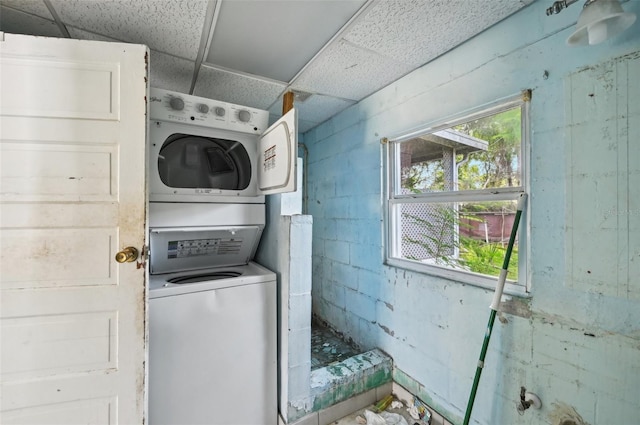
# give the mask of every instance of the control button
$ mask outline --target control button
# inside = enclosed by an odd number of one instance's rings
[[[209,112],[209,106],[205,104],[198,104],[197,107],[198,112],[205,114]]]
[[[172,97],[170,100],[170,106],[173,110],[177,110],[178,111],[183,110],[185,105],[183,100],[180,98],[176,97]]]
[[[222,107],[216,107],[214,111],[215,115],[221,117],[223,117],[224,116],[226,112],[224,108]]]
[[[251,118],[251,114],[249,111],[245,110],[240,110],[238,114],[238,117],[241,122],[249,122]]]

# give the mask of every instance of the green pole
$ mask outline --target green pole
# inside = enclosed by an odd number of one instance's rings
[[[490,315],[474,379],[464,419],[463,425],[468,425],[470,418],[477,390],[484,364],[485,358],[497,312],[498,311],[507,275],[511,255],[524,205],[526,198],[526,194],[521,194],[517,205],[517,209],[502,267],[492,302],[490,308]]]

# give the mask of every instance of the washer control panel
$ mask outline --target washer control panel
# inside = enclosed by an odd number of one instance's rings
[[[168,121],[236,131],[245,133],[262,134],[268,127],[269,112],[258,109],[175,92],[156,88],[150,88],[149,112],[152,120]]]

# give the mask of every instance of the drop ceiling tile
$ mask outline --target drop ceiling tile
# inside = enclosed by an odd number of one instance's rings
[[[345,39],[361,47],[378,53],[415,67],[423,65],[520,9],[534,0],[503,0],[481,1],[457,0],[388,0],[377,3],[344,34]]]
[[[23,34],[52,37],[64,37],[56,24],[52,21],[33,15],[14,10],[6,7],[0,7],[0,30],[9,33]]]
[[[150,64],[149,68],[150,76],[150,86],[153,87],[185,93],[189,92],[195,66],[195,62],[151,50],[150,55]],[[120,41],[71,27],[67,27],[73,38],[88,40],[114,42],[122,42]]]
[[[344,40],[340,40],[330,46],[317,58],[310,65],[292,84],[294,88],[340,98],[358,101],[372,93],[384,87],[414,69],[414,67],[400,62],[394,61],[386,57],[364,49]]]
[[[336,1],[304,1],[276,0],[264,1],[247,0],[243,1],[222,1],[213,37],[206,62],[224,68],[261,76],[288,83],[302,68],[352,17],[366,1],[364,0]]]
[[[51,0],[60,17],[65,24],[108,37],[128,42],[148,45],[151,49],[195,61],[198,52],[208,0],[165,0],[143,1],[119,0],[104,1],[84,0]]]
[[[262,80],[212,68],[203,65],[200,70],[194,91],[195,95],[218,100],[252,107],[262,109],[267,109],[281,95],[285,88],[284,84]]]
[[[183,93],[187,93],[190,89],[195,67],[195,62],[162,53],[155,51],[151,51],[150,56],[150,86]]]
[[[47,19],[53,21],[54,19],[49,10],[46,6],[42,0],[2,0],[1,2],[2,6],[5,6],[21,11]],[[5,9],[2,9],[3,13],[5,12]]]
[[[299,120],[304,120],[316,125],[325,121],[343,110],[357,102],[321,95],[313,95],[303,102],[293,102],[298,112],[298,116]],[[282,102],[280,98],[276,103],[269,108],[269,112],[273,115],[281,116],[282,108]]]
[[[121,43],[125,41],[112,38],[75,28],[71,26],[67,26],[67,29],[72,38],[76,39],[85,40],[97,41],[112,42],[119,42]]]

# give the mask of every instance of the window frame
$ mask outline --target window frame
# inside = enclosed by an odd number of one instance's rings
[[[383,172],[386,180],[384,201],[385,242],[385,265],[405,269],[458,282],[488,289],[495,289],[498,277],[495,277],[433,264],[429,264],[403,258],[398,253],[400,229],[402,222],[398,217],[401,205],[415,203],[463,202],[472,201],[502,201],[517,200],[521,193],[529,194],[530,190],[529,184],[530,120],[530,106],[531,90],[525,90],[520,94],[497,100],[489,104],[468,110],[462,113],[438,120],[402,133],[393,138],[383,139],[386,148]],[[400,158],[400,144],[418,136],[443,130],[474,120],[497,114],[517,107],[521,108],[521,121],[520,172],[521,186],[513,187],[472,190],[400,194],[401,181]],[[530,289],[529,254],[530,250],[529,197],[522,215],[518,232],[518,282],[507,281],[503,293],[519,296],[528,296]]]

